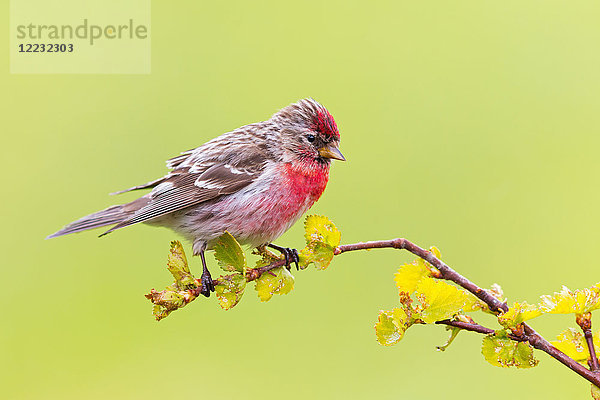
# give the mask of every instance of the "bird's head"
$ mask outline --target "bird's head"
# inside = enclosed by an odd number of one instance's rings
[[[273,116],[272,120],[280,126],[280,133],[283,146],[286,151],[284,158],[316,161],[320,163],[328,165],[331,159],[346,161],[339,149],[340,135],[335,120],[326,108],[313,99],[308,98],[301,100],[282,109]]]

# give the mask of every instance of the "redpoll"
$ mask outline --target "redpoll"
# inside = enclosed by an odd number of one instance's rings
[[[320,197],[328,182],[331,159],[345,160],[338,148],[340,137],[336,123],[328,110],[313,99],[304,99],[280,110],[268,120],[244,126],[220,136],[195,149],[187,151],[167,161],[167,165],[171,170],[166,176],[142,185],[136,186],[117,193],[143,189],[152,189],[149,193],[129,203],[113,206],[75,221],[48,237],[49,238],[114,224],[104,235],[117,229],[141,222],[170,228],[193,242],[193,255],[200,255],[203,265],[202,292],[206,297],[215,289],[204,258],[204,251],[211,248],[218,237],[227,230],[241,243],[256,247],[268,245],[283,252],[287,262],[296,261],[298,254],[270,243],[290,228]]]

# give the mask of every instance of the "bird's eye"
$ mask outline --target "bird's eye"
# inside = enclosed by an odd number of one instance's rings
[[[316,138],[315,135],[311,134],[308,134],[306,137],[306,138],[308,141],[309,142],[314,142],[315,138]]]

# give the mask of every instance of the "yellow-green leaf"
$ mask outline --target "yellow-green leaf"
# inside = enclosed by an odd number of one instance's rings
[[[307,244],[314,242],[320,242],[328,245],[332,248],[338,247],[341,239],[341,233],[331,221],[325,216],[314,215],[306,216],[305,225],[305,237]]]
[[[196,289],[199,285],[197,281],[191,273],[187,261],[183,247],[179,241],[172,241],[167,263],[167,268],[174,278],[174,283],[168,286],[162,291],[157,291],[154,289],[144,296],[154,304],[153,313],[156,319],[160,320],[164,318],[174,311],[184,306],[196,297],[195,293],[192,289]]]
[[[533,348],[527,343],[514,341],[509,339],[505,331],[500,331],[493,335],[489,335],[484,337],[482,345],[482,353],[487,361],[493,365],[503,367],[531,368],[537,365],[539,361],[534,358],[533,353]]]
[[[305,237],[307,246],[299,252],[299,262],[300,268],[305,269],[309,264],[314,263],[317,269],[326,269],[333,258],[334,254],[334,249],[340,244],[341,235],[339,231],[331,221],[327,217],[315,215],[309,215],[305,221]]]
[[[423,278],[431,276],[431,272],[424,263],[418,263],[417,262],[401,265],[393,278],[400,292],[413,293],[416,289],[418,284]]]
[[[153,317],[154,315],[156,321],[159,321],[165,318],[169,315],[171,311],[160,305],[156,304],[153,307]]]
[[[214,254],[219,266],[224,270],[230,272],[243,272],[246,265],[246,259],[242,248],[234,237],[226,231],[225,233],[218,238],[216,243],[214,246],[215,253]]]
[[[462,310],[467,303],[468,299],[467,293],[445,282],[426,277],[422,279],[417,285],[415,293],[418,300],[422,304],[423,308],[420,312],[420,318],[426,323],[433,323],[440,320],[450,318]]]
[[[149,293],[144,296],[147,298],[154,304],[153,311],[155,318],[158,321],[168,316],[172,312],[186,305],[193,296],[186,290],[178,291],[174,288],[167,288],[167,289],[159,292],[154,289]]]
[[[197,286],[194,278],[190,271],[182,244],[178,241],[172,241],[171,244],[167,264],[167,268],[173,276],[175,280],[174,285],[176,289],[182,290]]]
[[[600,308],[600,284],[588,288],[572,291],[563,285],[561,292],[555,292],[553,296],[547,295],[541,296],[540,308],[546,312],[556,314],[566,314],[570,313],[583,314]]]
[[[432,271],[438,271],[430,264],[421,258],[417,258],[412,262],[400,266],[395,274],[394,279],[398,288],[399,292],[404,292],[411,294],[414,292],[418,284],[423,278],[432,276]],[[429,250],[437,259],[441,258],[441,254],[438,248],[432,245]]]
[[[333,252],[334,248],[324,243],[318,242],[312,242],[299,252],[299,264],[301,269],[305,269],[310,263],[314,263],[315,267],[320,270],[323,270],[327,268],[331,262],[334,256]]]
[[[388,346],[398,343],[403,337],[406,330],[412,323],[410,316],[402,308],[395,308],[391,311],[380,311],[378,321],[375,326],[376,336],[377,340],[381,345]]]
[[[583,334],[579,330],[572,328],[568,328],[558,335],[556,341],[551,341],[551,344],[571,358],[580,363],[585,364],[590,357],[586,342]],[[594,347],[598,350],[600,347],[600,330],[593,335]]]
[[[284,267],[280,267],[264,273],[256,280],[255,289],[261,301],[267,301],[271,299],[274,294],[287,294],[294,288],[294,276]]]
[[[241,274],[237,273],[219,277],[219,284],[215,286],[215,293],[219,301],[221,307],[226,310],[233,308],[240,300],[244,292],[246,281],[245,277]]]
[[[509,308],[507,312],[499,316],[498,320],[500,324],[506,327],[513,327],[521,323],[536,317],[542,315],[542,310],[536,305],[531,305],[526,302],[520,303],[515,302],[513,306]]]

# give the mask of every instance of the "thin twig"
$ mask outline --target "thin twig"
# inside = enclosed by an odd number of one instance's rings
[[[474,322],[471,323],[454,320],[446,319],[447,320],[436,321],[435,324],[439,324],[451,326],[459,328],[464,330],[483,334],[488,335],[496,333],[494,330],[481,325]],[[513,334],[509,334],[508,337],[513,340],[518,341],[527,341],[523,338]]]
[[[390,248],[406,250],[425,260],[439,270],[440,274],[439,278],[451,281],[470,292],[485,303],[493,312],[498,313],[504,312],[508,310],[508,306],[496,298],[489,292],[481,288],[458,273],[436,257],[432,252],[426,250],[403,238],[379,241],[364,242],[339,246],[334,250],[334,254],[337,255],[350,251],[383,248]],[[572,359],[552,345],[528,325],[523,323],[523,332],[517,340],[526,341],[533,347],[546,353],[585,379],[599,387],[600,385],[600,375],[586,368]]]
[[[495,331],[493,329],[485,327],[476,323],[471,323],[465,322],[446,319],[447,320],[436,321],[435,324],[446,325],[459,328],[468,331],[489,335],[490,334],[494,334]]]
[[[591,365],[590,367],[593,372],[598,372],[600,369],[600,367],[596,353],[593,341],[593,335],[591,329],[587,329],[584,331],[584,335],[587,344],[591,359]]]
[[[246,273],[246,280],[249,282],[258,279],[263,274],[272,270],[276,268],[281,267],[286,265],[286,260],[279,260],[263,267],[248,269]]]
[[[596,353],[594,344],[593,340],[591,314],[589,311],[588,313],[578,314],[576,316],[576,322],[580,327],[583,331],[586,342],[590,356],[589,365],[591,370],[597,373],[600,371],[600,367]]]

